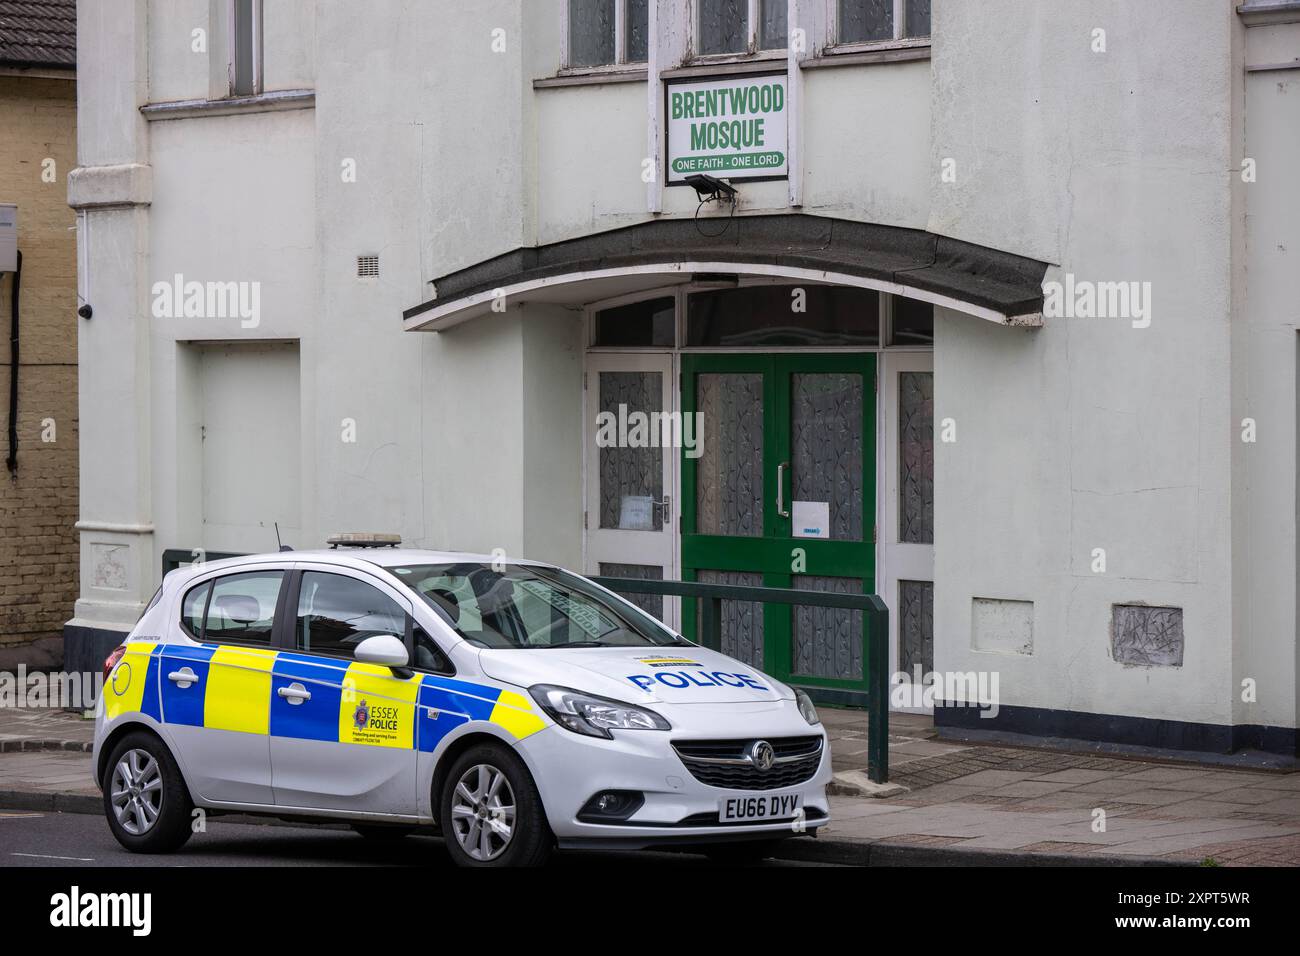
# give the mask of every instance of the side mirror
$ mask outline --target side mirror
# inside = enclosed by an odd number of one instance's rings
[[[406,668],[409,664],[409,657],[404,642],[396,636],[389,634],[379,634],[363,640],[354,650],[354,657],[357,661],[395,668]]]

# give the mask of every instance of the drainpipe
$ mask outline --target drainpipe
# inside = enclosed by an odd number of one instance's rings
[[[8,453],[6,459],[6,465],[11,475],[16,475],[17,461],[18,424],[17,423],[19,386],[20,304],[20,281],[22,266],[22,254],[20,250],[16,256],[16,270],[13,274],[11,293],[11,342],[9,398],[8,441]]]

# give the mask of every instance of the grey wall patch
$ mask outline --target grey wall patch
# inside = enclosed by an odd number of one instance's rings
[[[1183,612],[1182,608],[1116,604],[1112,609],[1111,637],[1113,658],[1120,663],[1141,666],[1182,666],[1184,649]]]

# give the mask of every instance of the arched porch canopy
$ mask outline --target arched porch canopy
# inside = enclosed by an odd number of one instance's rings
[[[802,214],[736,216],[721,235],[704,235],[722,230],[723,219],[662,219],[535,247],[521,248],[435,279],[435,298],[403,312],[405,329],[441,331],[492,311],[493,302],[504,295],[506,303],[534,302],[578,306],[619,296],[692,281],[696,276],[724,274],[857,286],[923,300],[999,324],[1032,328],[1041,325],[1045,263],[922,231]]]

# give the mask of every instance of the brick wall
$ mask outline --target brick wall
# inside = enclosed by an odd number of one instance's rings
[[[78,592],[78,539],[74,529],[78,508],[77,307],[75,216],[66,203],[66,175],[75,165],[76,100],[73,81],[0,75],[0,202],[18,203],[19,248],[23,255],[19,375],[18,466],[16,477],[0,466],[0,653],[34,641],[57,638],[71,615]],[[0,278],[0,460],[8,453],[11,275]],[[43,181],[45,159],[54,159],[54,182]]]

